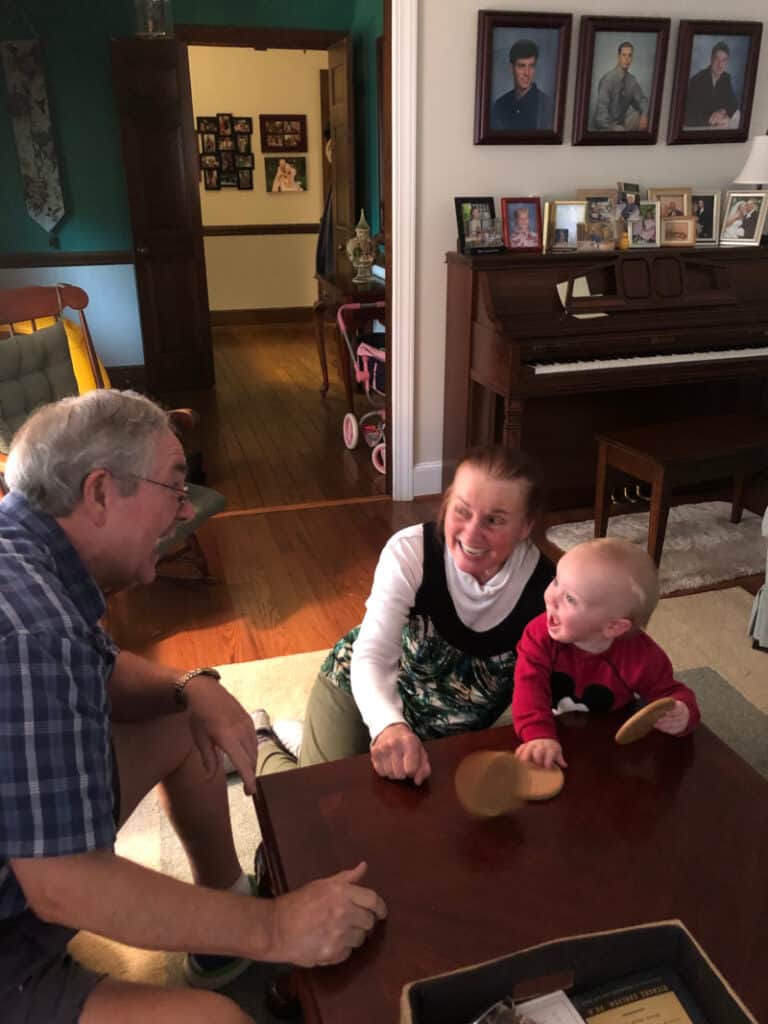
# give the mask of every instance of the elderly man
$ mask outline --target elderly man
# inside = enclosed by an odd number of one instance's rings
[[[249,715],[221,685],[214,670],[168,668],[118,649],[99,624],[105,610],[103,592],[154,579],[158,541],[192,512],[186,493],[184,452],[163,410],[135,392],[97,391],[38,409],[15,437],[5,473],[11,492],[0,504],[0,637],[2,644],[0,708],[0,993],[5,1024],[34,1021],[57,1024],[112,1022],[206,1022],[245,1024],[251,1019],[230,1000],[213,992],[134,985],[89,971],[67,956],[66,943],[81,928],[141,948],[196,952],[187,956],[186,971],[191,983],[212,989],[238,975],[252,959],[312,965],[341,962],[386,912],[377,894],[360,886],[364,864],[275,900],[254,899],[234,851],[220,750],[226,752],[252,793],[258,741]],[[188,855],[196,885],[187,884],[146,869],[114,852],[115,833],[143,797],[159,782],[168,813]]]
[[[552,129],[553,125],[553,106],[550,97],[538,88],[535,82],[536,65],[539,54],[539,47],[532,39],[520,39],[512,46],[509,53],[510,72],[514,82],[514,88],[500,96],[491,107],[490,130],[524,132]]]
[[[726,69],[730,59],[730,50],[728,44],[720,40],[712,48],[709,66],[701,70],[689,80],[686,98],[684,122],[685,127],[733,128],[732,119],[740,106],[732,86],[731,78]]]
[[[634,47],[631,42],[622,42],[618,48],[618,58],[616,66],[604,75],[598,85],[597,100],[591,129],[599,131],[623,131],[646,130],[648,126],[648,98],[643,91],[637,79],[629,70],[633,61]]]

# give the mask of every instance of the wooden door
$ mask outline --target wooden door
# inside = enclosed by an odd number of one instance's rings
[[[136,275],[148,390],[155,395],[181,390],[211,388],[215,383],[202,233],[197,156],[186,44],[175,40],[125,38],[111,41],[114,92],[118,109],[135,254]]]
[[[330,127],[332,143],[332,157],[331,172],[333,199],[335,269],[337,274],[349,269],[349,263],[345,248],[347,240],[353,236],[356,220],[355,170],[354,151],[354,118],[351,41],[348,35],[329,47]]]

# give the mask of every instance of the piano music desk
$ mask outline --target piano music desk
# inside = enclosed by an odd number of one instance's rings
[[[701,417],[597,435],[599,443],[594,516],[596,537],[606,536],[612,479],[616,471],[628,474],[651,485],[648,549],[656,564],[660,562],[673,487],[727,477],[733,479],[731,523],[739,523],[742,514],[744,485],[748,478],[768,465],[768,416],[733,415],[729,416]]]

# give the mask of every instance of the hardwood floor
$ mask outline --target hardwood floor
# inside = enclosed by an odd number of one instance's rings
[[[285,324],[214,327],[215,392],[163,396],[168,404],[190,404],[200,413],[201,421],[194,442],[203,454],[208,484],[225,494],[229,510],[260,508],[383,495],[386,481],[372,466],[369,448],[362,441],[356,450],[349,452],[342,441],[342,423],[346,407],[332,330],[326,329],[330,386],[325,396],[320,394],[321,374],[312,323],[289,323]],[[355,395],[356,411],[359,417],[372,408],[363,393]]]

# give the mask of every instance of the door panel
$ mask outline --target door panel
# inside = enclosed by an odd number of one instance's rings
[[[199,176],[186,45],[176,40],[149,40],[129,38],[111,41],[114,88],[120,123],[131,222],[135,251],[135,264],[148,388],[155,395],[172,391],[213,387],[214,377],[198,181]]]
[[[337,273],[349,269],[349,263],[345,250],[346,241],[354,234],[356,212],[354,146],[354,116],[351,42],[348,36],[329,47],[330,119],[333,157],[331,167],[333,205],[335,268]]]

